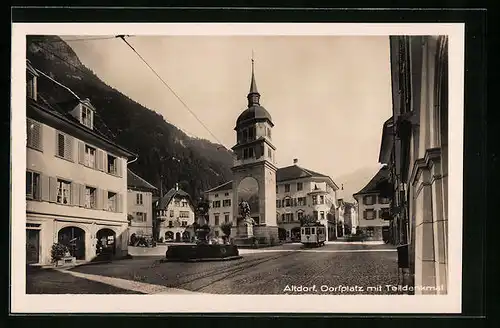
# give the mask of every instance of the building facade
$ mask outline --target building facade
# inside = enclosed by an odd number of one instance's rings
[[[233,215],[233,207],[232,200],[233,202],[232,180],[205,192],[207,198],[209,202],[210,206],[208,215],[209,215],[208,223],[215,237],[222,237],[224,234],[220,227],[223,224],[232,223],[234,218]]]
[[[129,169],[127,171],[127,184],[128,188],[127,197],[127,208],[129,227],[129,241],[137,240],[137,238],[144,237],[153,237],[153,198],[152,200],[153,194],[158,189]]]
[[[399,36],[390,38],[391,54],[393,109],[393,117],[384,125],[379,162],[388,164],[390,169],[392,204],[391,223],[394,241],[398,246],[401,283],[410,285],[435,287],[423,291],[416,289],[415,294],[447,294],[448,274],[448,106],[448,36]]]
[[[383,166],[364,188],[357,193],[353,195],[357,203],[358,211],[358,223],[356,231],[361,231],[367,238],[367,240],[382,241],[388,237],[389,233],[389,221],[385,215],[390,212],[390,198],[383,196],[381,193],[388,183],[389,170],[387,166]]]
[[[338,188],[330,177],[298,166],[298,160],[294,160],[294,165],[277,169],[276,174],[276,182],[274,190],[276,194],[276,219],[278,227],[283,233],[280,239],[293,240],[300,240],[300,228],[301,220],[307,216],[313,217],[327,227],[327,240],[334,240],[336,236],[335,224],[337,207],[336,192]],[[233,195],[232,185],[234,184],[230,181],[205,192],[211,205],[209,212],[209,223],[214,231],[221,230],[217,227],[224,222],[234,222],[235,218],[228,199]]]
[[[68,246],[71,255],[81,261],[92,261],[104,250],[117,257],[126,256],[128,243],[127,198],[127,161],[136,156],[103,136],[94,126],[95,116],[95,109],[88,100],[82,100],[68,89],[34,68],[27,62],[27,112],[26,215],[26,256],[27,264],[44,265],[52,263],[51,248],[56,242]],[[38,92],[38,86],[42,83],[47,83],[66,97],[64,101],[50,102],[51,96]]]
[[[173,242],[193,242],[195,237],[193,224],[195,223],[195,209],[190,195],[178,188],[176,183],[176,187],[171,189],[162,197],[158,201],[155,207],[155,217],[157,220],[157,226],[159,239],[161,240]]]

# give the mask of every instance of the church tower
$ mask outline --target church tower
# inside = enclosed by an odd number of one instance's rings
[[[260,94],[257,88],[254,69],[254,61],[252,57],[252,71],[250,88],[247,98],[248,103],[247,108],[237,118],[235,129],[236,133],[236,144],[232,149],[234,153],[234,164],[232,168],[233,176],[233,213],[238,213],[238,204],[242,201],[247,201],[251,209],[250,216],[254,219],[255,223],[253,230],[256,237],[263,241],[260,237],[265,237],[266,243],[278,242],[278,232],[276,216],[276,175],[275,154],[276,148],[272,142],[272,130],[274,125],[270,114],[260,103]]]

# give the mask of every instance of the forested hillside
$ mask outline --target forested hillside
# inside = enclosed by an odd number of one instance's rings
[[[139,155],[138,160],[129,166],[132,170],[160,189],[162,182],[164,193],[178,182],[181,188],[196,198],[205,190],[231,179],[230,167],[232,162],[232,154],[222,146],[206,140],[190,137],[173,125],[165,121],[161,115],[141,105],[104,83],[88,68],[83,65],[69,45],[56,36],[35,36],[27,38],[27,57],[35,67],[68,87],[81,98],[89,98],[97,111],[96,128],[117,143]],[[50,83],[40,83],[39,88],[46,94],[50,95],[54,88]],[[178,107],[172,110],[179,111]]]

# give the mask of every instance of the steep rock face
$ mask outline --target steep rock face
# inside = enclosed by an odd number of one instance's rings
[[[27,40],[27,57],[35,67],[69,88],[81,98],[88,98],[96,108],[96,128],[114,141],[139,155],[139,159],[130,165],[131,169],[160,189],[161,182],[164,192],[179,183],[181,188],[192,195],[195,199],[201,196],[201,192],[231,179],[232,154],[222,146],[203,139],[192,138],[168,122],[159,114],[146,108],[104,83],[89,69],[82,64],[70,46],[56,36],[29,36]],[[38,87],[50,101],[57,102],[65,99],[64,90],[55,88],[50,80],[41,78]]]

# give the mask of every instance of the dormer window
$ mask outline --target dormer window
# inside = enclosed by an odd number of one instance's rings
[[[81,107],[81,113],[80,122],[84,125],[91,129],[93,128],[93,110],[82,104]]]

